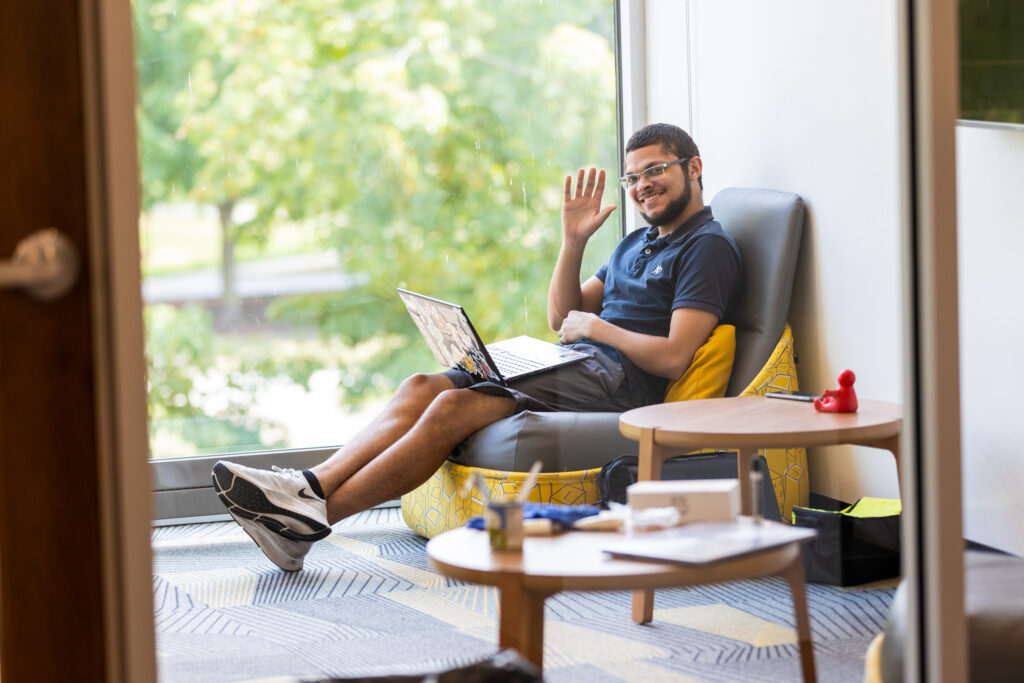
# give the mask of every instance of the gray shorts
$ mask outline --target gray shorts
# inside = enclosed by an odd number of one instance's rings
[[[452,369],[444,373],[457,388],[467,388],[491,395],[515,399],[514,413],[525,411],[621,412],[646,404],[643,395],[631,387],[621,363],[600,347],[586,342],[579,342],[568,346],[589,356],[578,362],[512,381],[508,386],[491,381],[484,381],[461,369]]]

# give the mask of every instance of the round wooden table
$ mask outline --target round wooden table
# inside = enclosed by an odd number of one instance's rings
[[[896,404],[860,399],[858,411],[853,413],[827,413],[817,411],[811,402],[753,396],[673,402],[648,406],[627,411],[620,416],[620,433],[639,442],[638,480],[659,480],[663,462],[669,458],[698,449],[713,448],[738,451],[737,465],[741,496],[741,509],[746,515],[751,513],[750,467],[758,449],[824,446],[843,444],[867,446],[889,450],[896,460],[897,475],[900,480],[899,443],[902,424],[902,407]],[[649,589],[634,592],[633,619],[639,623],[649,622],[653,615],[653,593]]]
[[[791,587],[804,681],[814,681],[815,676],[803,570],[798,541],[745,556],[696,567],[674,564],[614,559],[601,550],[626,538],[619,533],[580,531],[545,537],[526,537],[521,552],[492,551],[486,531],[459,528],[439,535],[427,543],[427,553],[434,568],[445,576],[499,588],[499,646],[514,648],[540,669],[543,663],[543,619],[545,598],[564,590],[591,591],[650,589],[712,583],[774,575],[784,578]]]

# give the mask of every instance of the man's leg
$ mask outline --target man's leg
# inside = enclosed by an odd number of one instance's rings
[[[218,461],[213,474],[214,486],[229,512],[274,563],[290,572],[302,568],[302,560],[314,541],[329,535],[331,523],[402,494],[426,480],[442,463],[455,445],[478,429],[512,413],[514,399],[486,395],[467,389],[457,390],[445,375],[416,375],[406,380],[377,420],[360,431],[352,441],[314,469],[314,478],[293,470],[260,470]]]
[[[440,374],[416,374],[404,380],[385,408],[327,460],[311,469],[322,487],[325,497],[329,497],[338,487],[407,433],[440,393],[455,388],[447,376]]]
[[[515,399],[475,391],[471,389],[456,389],[439,394],[410,429],[390,446],[346,479],[329,494],[327,500],[328,518],[331,524],[351,515],[397,497],[415,488],[429,478],[444,462],[456,445],[478,430],[513,413]]]
[[[319,468],[321,477],[309,478],[306,473],[287,469],[262,470],[224,461],[217,462],[213,470],[213,483],[218,496],[232,517],[275,564],[289,572],[302,569],[304,557],[314,542],[330,534],[330,530],[325,499],[339,484],[407,432],[435,397],[446,390],[455,388],[444,374],[418,375],[406,379],[381,414]]]

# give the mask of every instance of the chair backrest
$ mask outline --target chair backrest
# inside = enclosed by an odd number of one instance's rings
[[[788,314],[805,212],[803,199],[795,194],[762,189],[728,188],[720,191],[711,202],[713,214],[727,232],[735,239],[742,256],[745,280],[740,299],[734,307],[733,321],[736,326],[736,352],[727,395],[734,396],[742,392],[757,375],[770,357],[782,334]]]

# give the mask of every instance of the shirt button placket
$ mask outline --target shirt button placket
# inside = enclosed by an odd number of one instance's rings
[[[648,260],[648,257],[652,251],[650,247],[645,247],[636,257],[631,268],[631,275],[638,275],[645,267]]]

